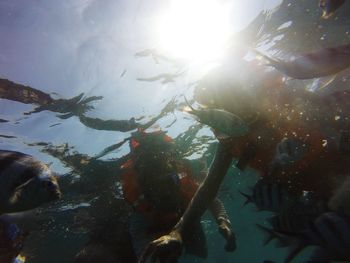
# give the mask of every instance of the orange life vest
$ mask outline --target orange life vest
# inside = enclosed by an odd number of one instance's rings
[[[138,212],[142,214],[146,217],[152,222],[156,225],[170,225],[177,222],[181,215],[176,212],[166,213],[159,211],[155,208],[152,205],[145,197],[143,193],[140,185],[138,181],[138,176],[137,172],[134,167],[134,163],[132,159],[131,159],[122,165],[123,171],[121,177],[122,181],[122,185],[123,195],[126,201]],[[180,187],[180,195],[183,201],[186,206],[190,202],[196,191],[199,185],[192,179],[190,174],[186,170],[178,172]]]
[[[134,166],[134,161],[132,157],[122,165],[122,175],[121,173],[123,195],[125,199],[135,210],[148,218],[156,224],[162,224],[166,225],[176,223],[180,216],[177,212],[171,213],[165,213],[156,210],[149,201],[145,198],[138,180],[138,174]],[[180,195],[185,205],[189,203],[198,188],[198,183],[192,178],[192,169],[184,164],[179,170],[177,174],[179,177],[179,183]],[[130,139],[131,150],[134,151],[142,143],[135,138]],[[172,143],[173,141],[170,137],[164,134],[163,138],[165,142]],[[147,133],[142,134],[147,136]]]

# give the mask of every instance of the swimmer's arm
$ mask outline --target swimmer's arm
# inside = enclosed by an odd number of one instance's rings
[[[214,159],[211,165],[208,175],[198,189],[180,220],[169,234],[163,236],[151,242],[144,251],[138,263],[146,263],[149,259],[154,260],[161,259],[161,262],[165,262],[164,260],[168,260],[167,262],[177,262],[177,258],[181,255],[182,247],[182,240],[183,234],[187,231],[191,231],[191,226],[194,222],[198,221],[213,201],[219,189],[221,183],[232,161],[232,157],[226,144],[219,142]],[[235,242],[233,242],[234,246],[235,249]]]
[[[236,248],[236,238],[234,233],[232,230],[231,223],[225,208],[224,205],[220,199],[216,198],[215,198],[213,202],[211,204],[209,208],[216,221],[218,225],[218,230],[221,235],[225,238],[226,242],[226,243],[225,247],[226,251],[234,251]]]
[[[224,222],[225,222],[230,226],[231,226],[231,222],[230,221],[223,203],[219,198],[215,198],[212,202],[209,207],[209,209],[214,218],[219,226]]]
[[[199,221],[201,217],[208,208],[215,198],[219,189],[220,185],[230,166],[232,159],[229,149],[227,145],[221,142],[219,142],[214,159],[210,167],[208,175],[200,185],[196,193],[189,204],[185,212],[179,221],[174,228],[174,230],[179,231],[180,235],[189,230],[193,222]]]

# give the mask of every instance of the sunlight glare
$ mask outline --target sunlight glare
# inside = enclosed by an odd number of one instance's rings
[[[223,53],[230,35],[229,24],[229,8],[226,8],[218,2],[213,0],[174,0],[171,4],[170,8],[159,17],[158,23],[158,29],[157,36],[160,50],[174,57],[198,62],[201,61],[208,61],[218,59]]]

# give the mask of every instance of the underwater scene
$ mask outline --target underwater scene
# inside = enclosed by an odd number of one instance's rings
[[[147,0],[0,0],[0,263],[244,263],[303,263],[350,262],[350,87],[350,2],[343,0]]]

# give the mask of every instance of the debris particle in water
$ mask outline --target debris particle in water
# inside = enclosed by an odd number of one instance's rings
[[[322,140],[322,146],[325,147],[326,147],[328,142],[326,141],[328,140]]]

